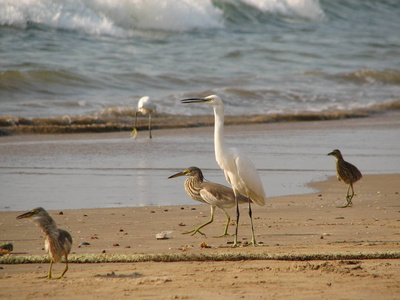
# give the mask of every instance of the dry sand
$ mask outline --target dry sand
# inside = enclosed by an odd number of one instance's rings
[[[232,237],[212,238],[224,231],[225,215],[218,211],[213,223],[204,228],[206,236],[181,234],[209,219],[209,209],[207,205],[76,210],[54,211],[50,212],[60,228],[66,229],[73,235],[74,243],[71,258],[78,257],[90,253],[107,256],[115,254],[143,254],[156,253],[188,255],[199,253],[215,254],[220,253],[267,253],[271,255],[290,254],[300,257],[304,254],[348,254],[352,259],[295,261],[277,260],[200,261],[117,263],[71,263],[65,278],[58,280],[39,278],[47,273],[48,264],[2,264],[0,272],[0,299],[40,299],[44,298],[73,299],[200,299],[210,298],[223,299],[400,299],[400,259],[359,259],[358,254],[400,253],[400,175],[365,175],[361,181],[355,184],[356,195],[353,200],[353,207],[343,209],[335,207],[345,203],[346,186],[332,177],[328,182],[315,183],[311,185],[321,191],[315,194],[288,196],[268,199],[265,207],[254,207],[256,238],[263,243],[261,247],[242,247],[231,249],[227,243],[232,241]],[[27,220],[15,220],[19,212],[0,212],[0,240],[14,243],[14,250],[10,256],[44,255],[42,234],[39,229]],[[249,218],[243,205],[238,238],[245,244],[250,238]],[[156,240],[156,234],[167,230],[169,239]],[[64,264],[54,264],[54,274],[61,272]],[[88,246],[78,246],[83,242],[89,242]],[[201,248],[202,243],[211,248]],[[234,230],[233,223],[230,232]]]

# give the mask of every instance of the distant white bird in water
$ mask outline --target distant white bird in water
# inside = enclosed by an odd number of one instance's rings
[[[144,96],[138,101],[138,105],[137,110],[135,114],[135,119],[134,128],[131,134],[131,138],[136,138],[137,134],[137,116],[138,112],[141,112],[143,116],[148,115],[149,117],[149,137],[151,140],[152,136],[151,131],[151,127],[152,115],[157,113],[156,112],[156,105],[152,102],[148,96]]]
[[[265,205],[265,193],[260,178],[256,169],[252,162],[235,148],[230,148],[226,147],[224,139],[224,106],[221,98],[215,95],[212,95],[205,98],[193,98],[181,100],[184,103],[204,103],[209,105],[213,108],[215,117],[214,136],[215,155],[217,163],[224,172],[226,179],[233,189],[235,195],[236,209],[236,227],[233,247],[237,247],[237,238],[239,219],[240,214],[239,209],[239,203],[238,198],[240,194],[248,198],[249,214],[251,222],[252,238],[252,243],[254,246],[258,245],[255,238],[251,206],[251,201],[261,206]]]

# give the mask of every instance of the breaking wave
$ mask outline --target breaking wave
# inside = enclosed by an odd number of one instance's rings
[[[91,0],[85,1],[75,0],[67,1],[45,0],[28,0],[22,1],[6,0],[0,2],[0,26],[8,26],[23,29],[38,28],[45,27],[63,30],[72,30],[97,35],[130,36],[138,29],[176,31],[181,32],[202,29],[214,29],[223,28],[227,22],[236,23],[240,21],[262,22],[268,20],[268,16],[275,15],[297,19],[317,20],[323,18],[324,14],[317,0],[219,0],[209,1],[177,0],[116,0],[112,1],[102,0]]]

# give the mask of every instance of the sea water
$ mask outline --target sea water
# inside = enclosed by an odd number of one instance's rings
[[[140,96],[149,95],[157,104],[158,111],[169,114],[210,114],[209,110],[202,106],[180,105],[179,98],[217,94],[224,100],[227,114],[260,114],[339,111],[363,109],[378,103],[393,108],[390,104],[400,99],[400,6],[397,0],[389,1],[339,0],[335,1],[299,0],[93,0],[82,1],[30,0],[20,1],[0,0],[0,116],[52,118],[58,116],[91,115],[108,108],[135,107]]]

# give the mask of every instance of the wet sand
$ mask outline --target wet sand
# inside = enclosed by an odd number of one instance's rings
[[[205,205],[97,209],[54,211],[50,212],[60,228],[66,229],[74,236],[74,244],[71,256],[72,261],[87,254],[94,254],[100,257],[111,257],[124,254],[174,254],[186,257],[201,253],[212,255],[243,253],[243,258],[236,261],[197,261],[114,263],[71,263],[65,278],[60,280],[50,280],[39,278],[47,273],[48,264],[3,264],[0,273],[0,296],[5,299],[38,298],[48,297],[66,299],[120,298],[125,296],[143,299],[203,299],[207,297],[226,299],[230,298],[311,299],[396,299],[400,292],[400,221],[399,191],[400,175],[366,175],[355,187],[357,195],[353,199],[354,206],[345,209],[337,208],[336,204],[343,204],[346,186],[332,177],[329,181],[312,184],[320,193],[269,198],[266,207],[254,207],[256,237],[262,246],[230,248],[232,237],[212,238],[222,233],[225,221],[224,213],[218,211],[213,223],[204,228],[205,236],[197,234],[193,236],[181,234],[209,219],[209,208]],[[0,212],[0,240],[12,242],[15,246],[11,256],[44,255],[42,234],[39,229],[27,220],[14,219],[21,212]],[[250,240],[250,228],[246,208],[242,206],[242,214],[239,230],[239,240],[244,244]],[[297,260],[247,260],[245,255],[263,253],[270,255],[293,255]],[[360,255],[374,254],[396,253],[397,259],[363,259]],[[339,254],[339,259],[299,260],[303,256],[330,255]],[[167,232],[168,239],[156,240],[156,233]],[[57,275],[64,266],[56,263],[53,270]],[[89,242],[89,246],[78,246],[83,242]],[[228,231],[233,232],[234,228],[232,223]]]
[[[400,293],[400,204],[399,146],[400,117],[395,116],[320,122],[296,122],[227,127],[226,133],[230,143],[243,149],[258,165],[268,198],[265,207],[254,207],[256,237],[262,246],[230,248],[232,237],[216,238],[224,229],[225,215],[218,211],[213,222],[204,229],[206,236],[181,234],[209,220],[209,208],[205,205],[198,205],[187,197],[183,189],[183,180],[170,181],[165,178],[177,170],[196,164],[204,169],[210,180],[225,183],[221,172],[215,164],[212,146],[212,128],[155,130],[152,142],[141,134],[135,142],[126,138],[126,133],[59,135],[16,135],[0,139],[2,175],[2,198],[23,201],[22,197],[35,200],[22,202],[27,210],[39,205],[58,208],[49,211],[61,229],[67,229],[74,237],[70,268],[63,280],[48,280],[38,277],[46,275],[48,264],[0,264],[0,298],[10,299],[56,297],[62,299],[105,299],[127,297],[145,299],[263,298],[276,299],[396,299]],[[0,257],[0,261],[17,256],[44,256],[42,232],[29,221],[15,219],[23,210],[4,207],[0,213],[0,241],[14,243],[12,255]],[[236,261],[190,261],[158,262],[152,261],[129,263],[76,263],[88,254],[118,260],[118,255],[153,254],[175,255],[183,259],[205,253],[215,258],[225,254],[244,254]],[[334,178],[334,160],[325,154],[336,147],[343,150],[346,158],[362,170],[364,177],[355,186],[354,206],[345,210],[336,207],[345,203],[346,186]],[[132,193],[131,199],[160,197],[170,199],[171,203],[187,199],[187,203],[176,205],[151,206],[144,200],[143,206],[101,203],[109,197],[120,198]],[[250,239],[249,218],[243,205],[238,238],[244,246]],[[78,185],[74,180],[87,187],[90,192],[100,189],[94,196],[98,209],[67,209],[75,202],[85,205],[90,193]],[[318,191],[313,194],[289,195],[291,179],[298,178],[311,184],[299,187],[303,191]],[[291,255],[297,260],[249,259],[249,254],[261,254],[267,256]],[[168,239],[156,240],[156,233],[166,232]],[[62,271],[63,264],[54,264],[55,275]],[[286,196],[273,197],[274,186]],[[42,188],[56,196],[57,201],[43,194]],[[192,161],[195,155],[205,158],[197,163]],[[320,258],[334,255],[337,259]],[[169,155],[160,158],[160,151]],[[78,247],[83,241],[91,244]],[[316,182],[328,176],[328,181]],[[377,259],[388,255],[393,258]],[[234,224],[228,230],[233,233]],[[366,259],[370,255],[375,259]]]
[[[147,206],[190,205],[194,202],[186,194],[183,188],[184,178],[167,179],[171,174],[194,165],[202,169],[207,180],[227,185],[224,175],[215,161],[213,142],[213,127],[205,127],[153,130],[153,139],[149,141],[147,131],[140,131],[136,140],[130,140],[129,132],[44,135],[17,135],[0,138],[0,211],[18,211],[40,206],[50,209],[68,209]],[[335,175],[334,159],[326,154],[336,148],[341,149],[345,159],[357,166],[363,174],[387,174],[400,173],[400,113],[363,118],[329,121],[291,122],[225,126],[227,146],[237,147],[251,159],[258,169],[267,197],[309,193],[314,191],[306,183],[323,180]]]

